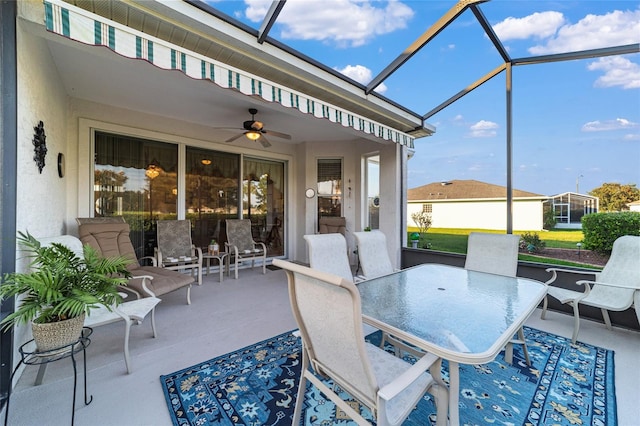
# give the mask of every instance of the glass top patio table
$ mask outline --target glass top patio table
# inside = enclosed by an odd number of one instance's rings
[[[512,338],[540,302],[546,293],[546,286],[540,282],[523,278],[515,278],[465,270],[461,268],[437,264],[423,264],[388,275],[358,283],[362,304],[363,318],[365,322],[390,333],[424,350],[451,361],[472,364],[479,364],[491,361]]]

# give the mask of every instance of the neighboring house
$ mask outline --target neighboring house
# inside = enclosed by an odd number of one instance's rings
[[[563,193],[555,195],[549,198],[550,208],[552,209],[556,223],[555,227],[561,229],[582,229],[581,219],[584,215],[598,212],[599,201],[598,197],[572,192]]]
[[[409,189],[407,193],[408,204],[407,209],[407,223],[411,226],[416,226],[411,217],[414,212],[426,212],[432,214],[432,228],[461,228],[507,230],[507,220],[506,187],[473,180],[451,180],[453,181],[437,182]],[[543,203],[548,200],[547,196],[520,190],[513,189],[513,229],[538,231],[543,229]]]
[[[640,200],[638,200],[627,204],[627,207],[628,205],[630,211],[633,211],[640,212]]]

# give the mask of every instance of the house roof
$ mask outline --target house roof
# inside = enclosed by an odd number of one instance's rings
[[[507,189],[505,186],[496,185],[475,180],[452,180],[443,182],[436,182],[414,188],[408,189],[407,194],[408,201],[456,200],[469,199],[506,199]],[[513,189],[513,198],[530,198],[547,199],[547,196],[517,189]]]

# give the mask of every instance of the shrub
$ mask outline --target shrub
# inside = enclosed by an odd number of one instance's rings
[[[546,245],[546,243],[540,239],[539,234],[535,233],[526,232],[520,236],[520,242],[519,246],[521,250],[525,250],[530,253],[538,252],[543,249]]]
[[[545,209],[543,215],[543,228],[546,230],[550,230],[555,228],[556,224],[556,219],[553,210],[549,207]]]
[[[411,214],[411,217],[419,229],[419,233],[422,234],[426,233],[432,224],[432,219],[431,214],[424,212],[416,212]]]
[[[611,252],[614,241],[621,236],[628,235],[633,235],[640,236],[640,212],[628,212],[595,213],[586,215],[582,217],[582,228],[584,236],[584,249],[592,250],[602,254],[607,254]]]

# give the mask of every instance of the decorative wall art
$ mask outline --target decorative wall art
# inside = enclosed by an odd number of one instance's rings
[[[47,152],[46,142],[46,138],[43,121],[39,121],[38,125],[34,128],[35,132],[33,140],[34,150],[34,156],[33,158],[37,166],[40,174],[42,170],[45,166],[45,159]]]

